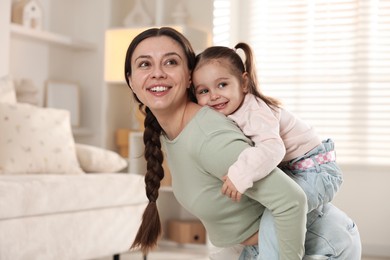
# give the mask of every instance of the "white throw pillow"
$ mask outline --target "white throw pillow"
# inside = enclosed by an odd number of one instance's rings
[[[86,172],[102,173],[102,172],[106,173],[117,172],[123,169],[128,165],[127,161],[118,154],[118,153],[108,150],[94,146],[76,143],[76,152],[81,168]]]
[[[15,103],[17,102],[16,97],[16,93],[13,80],[12,79],[10,76],[5,76],[0,78],[0,102],[7,103]]]
[[[83,173],[80,167],[76,156],[75,145],[71,129],[69,111],[50,108],[42,108],[27,104],[14,104],[0,103],[0,173],[7,174],[30,173],[45,173],[78,174]]]

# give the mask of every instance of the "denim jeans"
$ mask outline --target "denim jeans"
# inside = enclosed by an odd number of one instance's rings
[[[305,245],[305,255],[303,260],[335,259],[340,260],[361,260],[361,243],[358,229],[355,223],[342,211],[330,203],[328,203],[318,209],[314,210],[309,214],[312,223],[307,226],[307,231]],[[263,250],[268,250],[268,252],[261,252],[262,249],[257,246],[245,246],[239,258],[241,260],[259,260],[264,255],[275,254],[275,246],[277,249],[277,244],[267,248],[263,248]],[[267,260],[278,260],[277,255],[271,258],[267,258]]]
[[[280,168],[296,182],[297,182],[307,195],[308,201],[307,230],[305,245],[305,253],[304,260],[327,259],[332,259],[359,260],[361,252],[361,244],[360,237],[357,226],[354,223],[346,214],[336,207],[329,203],[334,198],[335,194],[339,189],[343,180],[341,170],[335,162],[330,162],[320,165],[316,162],[316,166],[305,170],[290,170],[285,166]],[[271,260],[279,258],[277,237],[272,214],[266,210],[263,215],[260,223],[259,236],[259,245],[255,246],[245,246],[238,260]],[[293,160],[290,163],[312,157],[318,154],[329,152],[334,150],[334,144],[332,140],[328,139],[304,155]],[[229,259],[238,259],[231,254]],[[212,259],[224,259],[216,257]]]
[[[276,231],[272,214],[268,209],[264,210],[260,223],[260,227],[258,235],[260,242],[258,246],[247,246],[239,245],[227,248],[214,248],[210,251],[209,258],[212,260],[246,260],[257,259],[262,260],[277,259],[279,258],[277,237],[276,235]],[[246,249],[243,251],[244,247]]]
[[[246,246],[243,251],[238,260],[248,260],[255,259],[262,260],[279,259],[279,248],[276,233],[276,229],[274,223],[274,219],[271,212],[266,209],[263,214],[260,222],[259,235],[259,244],[256,246]]]
[[[315,167],[310,168],[303,170],[290,170],[287,165],[280,167],[284,172],[290,176],[293,180],[297,182],[304,191],[308,200],[308,213],[322,205],[332,201],[336,193],[339,189],[343,181],[342,172],[336,162],[329,162],[322,164],[318,164],[314,159]],[[288,163],[291,164],[301,160],[314,157],[315,155],[322,154],[327,152],[334,151],[334,144],[331,139],[327,139],[319,145],[304,155],[296,158]]]

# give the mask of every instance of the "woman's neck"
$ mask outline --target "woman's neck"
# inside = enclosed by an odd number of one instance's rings
[[[195,115],[201,107],[197,104],[190,101],[185,103],[174,111],[166,113],[157,113],[156,117],[159,123],[167,137],[171,140],[175,139],[182,131]]]

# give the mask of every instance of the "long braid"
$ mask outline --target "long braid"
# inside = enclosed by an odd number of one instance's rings
[[[162,130],[158,122],[152,112],[146,107],[146,116],[144,124],[145,130],[143,138],[145,146],[145,158],[147,162],[147,172],[145,178],[147,196],[151,202],[156,201],[158,196],[158,191],[160,187],[160,182],[164,176],[164,171],[162,166],[163,160],[163,154],[161,148],[160,136]]]
[[[147,162],[147,171],[145,175],[146,194],[149,200],[149,204],[147,205],[142,218],[142,222],[131,248],[136,248],[140,247],[141,251],[146,255],[148,251],[154,248],[157,244],[158,239],[161,234],[161,223],[156,203],[159,193],[160,183],[164,176],[164,171],[162,166],[163,158],[163,154],[161,148],[160,135],[162,130],[155,117],[147,106],[145,110],[146,114],[144,123],[145,129],[143,137],[145,146],[145,158]]]

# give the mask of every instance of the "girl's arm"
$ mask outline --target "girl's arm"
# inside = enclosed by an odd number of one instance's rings
[[[253,182],[265,177],[270,172],[281,162],[285,155],[286,151],[283,140],[280,136],[280,126],[279,119],[276,112],[271,110],[263,101],[256,99],[252,94],[247,94],[245,101],[241,107],[233,114],[228,117],[234,120],[246,136],[250,138],[254,143],[254,147],[245,149],[240,155],[238,159],[229,169],[228,176],[240,193],[244,193],[246,189],[252,187]]]

